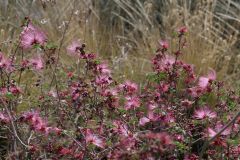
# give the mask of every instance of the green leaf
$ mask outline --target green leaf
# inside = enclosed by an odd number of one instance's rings
[[[237,103],[233,101],[229,101],[228,103],[228,107],[231,111],[232,110],[237,106]]]
[[[119,108],[119,112],[122,114],[124,114],[128,112],[123,108]]]
[[[175,30],[172,34],[173,37],[177,37],[178,35],[178,34]]]
[[[96,65],[97,64],[100,64],[102,62],[99,60],[95,60]]]
[[[184,144],[177,141],[174,141],[174,145],[175,144],[179,151],[183,152],[189,148]]]
[[[147,79],[150,81],[154,82],[159,83],[160,81],[165,79],[167,75],[168,74],[162,72],[157,74],[155,73],[151,73],[147,74]]]
[[[235,140],[231,139],[228,139],[227,142],[232,145],[237,146],[239,143],[239,139],[233,139]]]
[[[47,43],[46,48],[49,49],[56,49],[57,47],[57,45],[52,42],[48,42],[50,43]]]
[[[14,96],[11,92],[7,92],[5,95],[7,99],[11,99],[15,97]]]
[[[41,45],[39,44],[34,44],[33,47],[35,49],[41,49]]]

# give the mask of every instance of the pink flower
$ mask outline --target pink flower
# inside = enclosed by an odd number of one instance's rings
[[[65,155],[69,155],[72,154],[72,150],[67,148],[61,147],[59,150],[59,154],[63,156]]]
[[[189,101],[188,99],[184,99],[186,100],[181,101],[181,105],[183,105],[183,106],[188,108],[189,107],[195,102],[193,101]]]
[[[152,121],[155,121],[159,119],[159,114],[158,116],[155,112],[154,114],[154,109],[157,108],[157,104],[156,104],[153,102],[151,100],[147,107],[147,116],[145,117],[140,118],[139,123],[140,126],[144,126],[147,122],[148,123]]]
[[[161,41],[160,42],[159,41],[161,48],[167,50],[169,47],[169,45],[167,41]]]
[[[216,127],[215,125],[215,129],[218,133],[224,126],[221,122],[217,122]],[[231,129],[233,128],[229,127],[228,128],[224,130],[221,134],[222,135],[226,136],[230,134],[231,133]],[[234,126],[233,125],[233,127],[234,127]]]
[[[152,110],[149,110],[147,116],[145,117],[140,118],[139,123],[140,126],[143,126],[148,123],[152,121],[153,122],[157,120],[158,120],[159,116],[155,114]]]
[[[206,77],[200,77],[199,80],[198,84],[200,87],[204,89],[205,88],[208,86],[209,79]]]
[[[160,82],[159,86],[158,87],[161,93],[164,93],[168,91],[170,86],[170,85],[166,83]]]
[[[221,130],[224,126],[222,124],[218,123],[216,127],[214,128],[216,129],[208,128],[207,131],[207,136],[210,137],[214,137],[220,130],[221,132]],[[231,134],[231,128],[230,127],[226,129],[221,133],[222,136],[226,136]]]
[[[212,81],[216,79],[216,72],[212,69],[211,68],[207,76],[201,76],[199,79],[198,86],[204,89],[208,86],[209,82]]]
[[[158,71],[159,72],[166,71],[170,70],[175,62],[176,59],[173,56],[169,55],[163,55],[159,54],[157,55],[156,55],[152,61],[152,62],[154,66],[154,70]]]
[[[102,74],[106,75],[110,75],[111,71],[108,67],[109,66],[105,63],[101,63],[103,64],[98,64],[96,68],[99,73]]]
[[[146,117],[142,117],[141,119],[140,117],[139,124],[140,126],[144,126],[146,123],[150,122],[150,119]]]
[[[123,149],[131,150],[136,144],[136,140],[137,141],[135,137],[133,136],[130,136],[126,137],[121,137],[121,138],[118,144],[116,145],[122,148]]]
[[[116,120],[113,122],[113,125],[116,127],[112,129],[115,130],[113,131],[121,135],[126,137],[129,136],[130,131],[128,129],[127,125],[120,121]]]
[[[79,41],[75,41],[77,40],[73,41],[67,48],[67,52],[68,50],[69,55],[74,56],[79,55],[80,54],[80,50],[82,47],[82,43]]]
[[[230,150],[230,154],[235,158],[232,159],[236,158],[235,159],[239,158],[240,152],[240,145],[236,145],[238,146],[232,146]]]
[[[96,80],[96,84],[101,86],[105,86],[110,84],[111,82],[112,84],[112,78],[110,76],[104,75],[101,75],[97,76]]]
[[[0,68],[2,68],[6,70],[7,72],[11,72],[15,69],[14,68],[10,59],[5,57],[4,56],[0,51]]]
[[[163,116],[163,122],[168,123],[166,124],[171,123],[175,122],[175,120],[174,113],[170,112],[167,113],[167,114]]]
[[[49,90],[48,96],[50,96],[56,98],[58,97],[56,96],[58,96],[56,91],[52,90],[50,92]]]
[[[194,154],[189,154],[184,156],[184,160],[198,160],[199,159],[198,156],[197,156]]]
[[[119,87],[120,89],[126,91],[128,94],[132,94],[138,90],[138,88],[137,84],[132,82],[128,80],[124,83],[119,85]]]
[[[25,68],[29,67],[29,60],[24,60],[22,61],[21,62],[21,68],[25,69]]]
[[[173,56],[167,55],[166,54],[165,58],[163,58],[162,62],[164,65],[171,66],[174,64],[175,60],[175,58]]]
[[[187,90],[188,94],[194,98],[198,97],[203,93],[203,89],[201,87],[195,86],[197,87],[188,88]]]
[[[97,55],[94,53],[90,53],[82,55],[81,54],[81,58],[91,60],[93,60],[97,58]]]
[[[44,133],[46,135],[47,135],[51,132],[59,133],[60,131],[56,128],[49,127],[46,120],[43,120],[40,116],[40,115],[38,111],[29,111],[31,112],[27,112],[23,113],[20,119],[23,121],[27,122],[31,127],[31,129],[35,130],[36,131]]]
[[[30,62],[35,70],[39,71],[39,70],[43,69],[43,61],[41,57],[39,55],[38,57],[32,58],[30,61]]]
[[[6,87],[2,87],[4,88],[0,88],[0,94],[1,96],[7,94],[8,90]]]
[[[145,137],[151,139],[155,139],[160,141],[161,145],[165,145],[163,146],[167,145],[171,145],[173,143],[172,139],[170,135],[164,132],[160,133],[156,133],[150,132],[146,134]]]
[[[194,74],[195,73],[192,73],[188,74],[184,81],[185,81],[186,84],[189,84],[195,81],[196,77]]]
[[[109,88],[111,89],[104,89],[101,93],[102,96],[107,96],[105,97],[112,96],[117,96],[118,94],[118,90],[114,88]]]
[[[114,88],[102,88],[102,91],[100,92],[103,97],[105,97],[105,101],[108,107],[113,108],[118,107],[119,105],[118,89]]]
[[[36,44],[43,45],[47,41],[47,37],[46,37],[45,33],[38,28],[34,26],[30,23],[29,23],[27,27],[26,25],[21,33],[20,38],[20,44],[22,48],[27,49],[31,48],[32,46]]]
[[[155,104],[151,101],[148,106],[148,110],[155,110],[153,109],[157,108],[157,104]]]
[[[7,123],[10,121],[10,118],[6,115],[4,113],[0,112],[0,122]]]
[[[91,143],[101,148],[104,148],[105,144],[106,143],[102,140],[104,139],[99,138],[98,136],[94,134],[88,129],[86,131],[86,137],[85,135],[86,141],[87,143]]]
[[[148,110],[147,117],[147,119],[148,117],[150,121],[155,121],[159,119],[159,115],[153,112],[155,111],[152,110]]]
[[[184,136],[180,134],[177,134],[174,136],[176,138],[174,139],[180,142],[183,142],[184,140]]]
[[[183,63],[182,66],[184,70],[188,73],[193,73],[194,67],[194,65],[190,64]]]
[[[188,27],[184,26],[182,28],[181,26],[178,30],[178,33],[182,35],[183,34],[187,32],[187,28]]]
[[[217,134],[212,128],[208,128],[207,131],[208,138],[209,137],[213,137]]]
[[[209,118],[211,119],[216,117],[217,116],[216,112],[211,111],[207,106],[204,107],[199,109],[195,111],[194,117],[198,119],[202,119]]]
[[[12,85],[12,87],[11,85],[9,89],[10,91],[13,95],[15,95],[22,93],[21,92],[21,91],[20,87],[19,87]]]
[[[140,107],[140,99],[137,97],[125,97],[126,101],[127,100],[125,104],[125,109],[127,110],[135,108]]]

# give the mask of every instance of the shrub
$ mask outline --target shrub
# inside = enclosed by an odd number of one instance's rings
[[[152,62],[153,66],[153,72],[148,74],[145,85],[140,89],[136,83],[127,80],[121,84],[111,76],[112,72],[105,61],[101,60],[96,54],[87,52],[85,44],[79,41],[74,41],[67,47],[66,52],[76,61],[70,67],[60,62],[60,46],[55,45],[47,39],[47,35],[27,18],[12,55],[8,57],[1,52],[0,57],[1,85],[0,99],[1,103],[0,122],[3,127],[7,129],[9,134],[5,134],[9,144],[6,148],[8,158],[13,159],[150,159],[180,159],[191,160],[214,157],[216,159],[226,158],[235,159],[240,156],[239,133],[240,114],[238,110],[239,96],[235,92],[225,88],[222,82],[217,81],[215,72],[212,68],[207,75],[198,77],[194,72],[194,67],[180,60],[183,50],[187,43],[185,37],[188,29],[184,26],[175,32],[179,42],[177,50],[170,53],[168,49],[170,45],[165,41],[161,41]]]

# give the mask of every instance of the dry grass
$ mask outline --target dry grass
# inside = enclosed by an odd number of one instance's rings
[[[0,29],[1,27],[1,34],[0,41],[2,50],[6,52],[9,47],[9,42],[17,36],[19,32],[22,19],[26,16],[30,17],[48,32],[49,39],[59,42],[61,38],[64,27],[69,18],[71,10],[74,9],[74,18],[67,32],[65,41],[63,45],[64,47],[73,39],[81,39],[87,44],[89,51],[96,52],[102,57],[111,63],[116,75],[121,79],[125,77],[141,82],[144,78],[144,74],[151,69],[150,60],[156,48],[159,39],[168,39],[174,47],[175,42],[171,39],[173,31],[180,26],[185,25],[189,28],[190,32],[188,36],[188,48],[183,58],[187,62],[195,64],[196,68],[199,72],[205,72],[208,67],[215,68],[218,72],[221,79],[235,80],[239,74],[239,58],[238,54],[240,19],[240,3],[236,0],[177,0],[179,1],[165,0],[161,1],[155,0],[87,0],[76,0],[74,5],[74,0],[57,0],[53,1],[35,0],[6,0],[0,2],[1,8],[0,14],[1,18]],[[65,54],[64,48],[61,53],[61,58],[64,62],[69,63],[73,62]]]

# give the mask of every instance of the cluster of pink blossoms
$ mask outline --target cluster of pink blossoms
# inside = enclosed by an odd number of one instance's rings
[[[31,22],[30,22],[24,26],[22,33],[21,31],[20,40],[20,44],[22,48],[26,49],[30,49],[35,45],[39,45],[43,46],[46,42],[47,41],[47,37],[43,31],[38,28],[34,26],[33,26]]]
[[[40,116],[39,112],[37,111],[29,111],[31,112],[27,112],[23,113],[21,117],[20,118],[21,121],[27,122],[30,126],[31,129],[45,134],[46,135],[47,135],[51,132],[53,132],[59,134],[61,133],[61,129],[60,129],[56,127],[49,127],[46,120],[43,120]]]
[[[210,69],[208,74],[199,77],[195,74],[193,65],[182,62],[181,57],[186,47],[186,39],[187,27],[182,27],[177,30],[178,46],[175,52],[169,53],[169,45],[167,41],[160,41],[156,54],[152,60],[153,72],[149,74],[142,88],[130,80],[126,80],[120,83],[112,77],[113,73],[106,61],[101,61],[97,54],[85,52],[85,44],[78,40],[73,41],[66,49],[69,56],[73,57],[78,65],[67,66],[59,61],[53,61],[49,64],[49,59],[54,58],[56,48],[49,49],[47,36],[44,32],[29,21],[24,27],[20,35],[20,52],[9,58],[0,52],[0,69],[1,73],[0,90],[1,101],[0,114],[0,124],[8,130],[7,136],[10,147],[5,150],[10,159],[79,159],[109,159],[113,160],[128,159],[142,159],[146,160],[169,159],[197,160],[202,158],[217,159],[225,158],[232,159],[238,158],[240,154],[239,140],[240,118],[233,119],[233,114],[240,102],[240,96],[232,91],[226,92],[221,83],[217,81],[215,70]],[[37,76],[28,81],[21,81],[22,76],[26,76],[29,70]],[[20,105],[24,107],[27,103],[32,111],[21,111]],[[54,56],[49,57],[49,51]],[[209,138],[213,140],[208,144]],[[230,122],[229,127],[224,127]],[[204,145],[208,145],[204,151]],[[35,52],[34,56],[31,51]]]
[[[0,69],[2,69],[6,71],[7,72],[11,72],[15,69],[14,68],[13,66],[10,58],[6,58],[2,52],[0,52]]]
[[[207,118],[211,119],[216,117],[217,116],[216,112],[211,111],[207,106],[203,107],[199,108],[201,109],[195,110],[194,118],[195,117],[197,119],[203,119]]]

